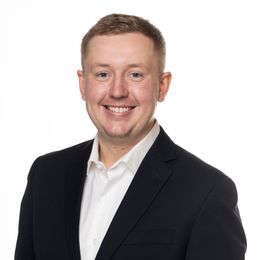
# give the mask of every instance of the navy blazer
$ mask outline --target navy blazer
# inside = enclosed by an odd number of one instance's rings
[[[141,164],[110,225],[95,260],[240,260],[244,259],[246,248],[246,241],[237,206],[237,194],[235,186],[231,179],[219,171],[173,143],[161,128],[159,135]],[[79,224],[81,200],[84,183],[86,179],[86,169],[92,146],[93,141],[88,141],[81,144],[56,152],[39,157],[32,165],[28,178],[28,182],[21,206],[18,237],[15,254],[15,260],[80,260],[79,237]]]

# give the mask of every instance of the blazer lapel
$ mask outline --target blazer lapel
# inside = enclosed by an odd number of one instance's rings
[[[97,254],[96,260],[108,260],[113,254],[127,235],[135,225],[144,213],[170,177],[172,173],[172,169],[168,167],[166,161],[175,159],[175,156],[173,146],[174,145],[168,136],[167,136],[161,128],[160,134],[146,156],[139,168],[113,219],[106,235]]]
[[[92,142],[87,142],[81,149],[76,151],[72,158],[66,158],[68,161],[68,166],[66,174],[66,181],[65,204],[65,222],[66,234],[69,252],[70,260],[80,260],[79,234],[79,227],[80,211],[82,194],[86,176],[87,163],[89,158],[92,146]]]

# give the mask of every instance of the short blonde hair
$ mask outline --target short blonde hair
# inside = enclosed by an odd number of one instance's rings
[[[166,49],[164,37],[163,37],[161,32],[152,24],[149,21],[137,16],[122,14],[112,14],[105,16],[98,21],[86,34],[82,39],[81,48],[81,65],[84,70],[84,62],[87,55],[87,50],[89,42],[93,37],[101,35],[108,35],[129,33],[134,32],[138,32],[142,34],[151,39],[154,44],[154,48],[158,55],[158,66],[160,74],[164,71],[165,63]]]

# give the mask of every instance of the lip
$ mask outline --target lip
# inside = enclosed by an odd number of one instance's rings
[[[103,105],[103,108],[104,106],[106,112],[111,115],[116,116],[124,116],[128,115],[134,110],[136,106],[119,105]]]

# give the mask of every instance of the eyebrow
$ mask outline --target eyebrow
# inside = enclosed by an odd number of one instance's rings
[[[110,67],[110,65],[109,64],[101,63],[96,63],[91,66],[92,67]]]
[[[135,67],[145,67],[146,69],[146,65],[142,63],[134,63],[132,64],[128,64],[128,67],[132,68]]]

